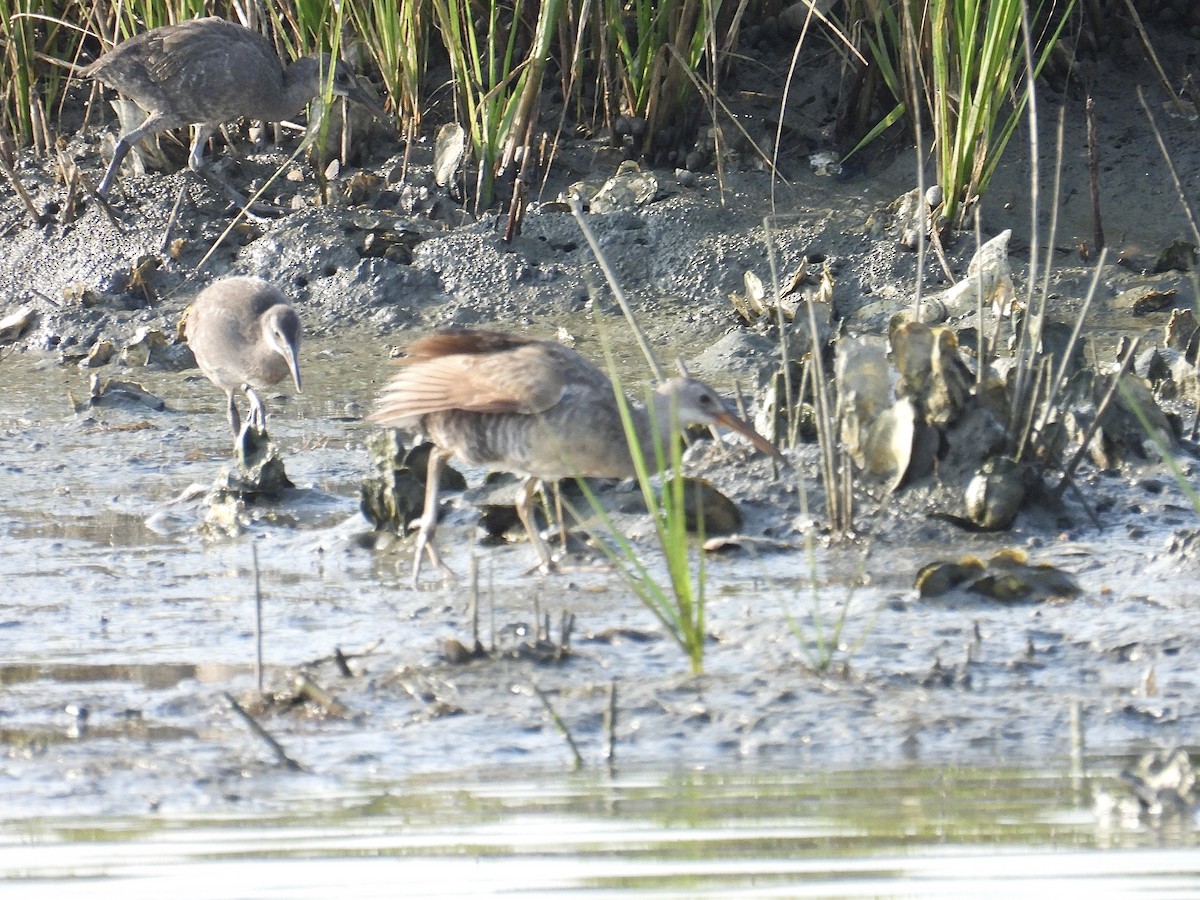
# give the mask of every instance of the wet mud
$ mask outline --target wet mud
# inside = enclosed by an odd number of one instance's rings
[[[527,543],[482,542],[469,505],[453,503],[437,540],[461,584],[410,587],[411,543],[372,530],[357,508],[359,484],[371,474],[365,416],[389,369],[389,349],[436,327],[483,325],[570,339],[590,358],[604,357],[595,315],[610,308],[599,271],[571,215],[552,205],[533,210],[511,246],[490,218],[462,225],[447,198],[430,195],[430,148],[413,151],[418,203],[397,184],[385,210],[334,204],[236,228],[199,272],[195,267],[231,220],[221,200],[193,184],[172,252],[160,250],[168,212],[186,172],[127,179],[118,228],[92,203],[71,223],[7,223],[0,256],[1,314],[28,304],[37,318],[2,350],[0,572],[8,599],[0,612],[0,805],[10,816],[179,810],[264,799],[298,776],[335,784],[429,773],[566,768],[573,760],[538,691],[566,726],[588,767],[606,760],[649,767],[744,765],[841,768],[902,762],[987,764],[1067,755],[1075,719],[1088,751],[1111,754],[1197,741],[1196,515],[1178,483],[1198,481],[1193,447],[1180,443],[1177,474],[1154,457],[1105,473],[1085,464],[1077,481],[1088,502],[1022,510],[1010,531],[971,534],[928,513],[949,510],[952,498],[934,478],[893,496],[861,486],[853,538],[835,538],[809,526],[825,510],[813,445],[790,447],[782,471],[744,446],[697,442],[686,465],[740,504],[747,539],[708,559],[706,674],[692,677],[681,651],[595,550],[572,556],[561,575],[536,575]],[[777,341],[747,326],[729,302],[750,269],[766,280],[769,177],[744,163],[684,186],[663,170],[655,203],[588,217],[662,359],[679,355],[724,390],[753,394],[771,368]],[[270,278],[294,300],[305,326],[303,394],[265,398],[294,490],[247,509],[240,536],[206,532],[204,491],[231,462],[223,396],[183,361],[137,366],[115,359],[95,372],[139,383],[163,408],[128,399],[91,406],[84,356],[102,339],[126,348],[145,327],[172,336],[187,302],[214,277],[237,272]],[[770,238],[785,271],[807,256],[830,264],[836,318],[858,332],[879,333],[912,296],[916,256],[899,245],[880,211],[916,181],[911,153],[845,182],[814,174],[798,151],[786,156]],[[1156,147],[1122,83],[1098,82],[1106,174],[1102,184],[1112,251],[1088,328],[1089,353],[1110,355],[1122,335],[1158,332],[1173,309],[1196,307],[1191,275],[1153,272],[1157,252],[1189,234]],[[919,599],[913,581],[927,562],[1016,548],[1073,576],[1082,591],[1072,599],[1010,604],[962,593]],[[1060,214],[1050,277],[1055,319],[1072,322],[1092,277],[1081,103],[1070,95],[1043,103],[1043,128],[1067,108]],[[984,205],[985,237],[1014,228],[1010,257],[1020,292],[1030,276],[1028,158],[1019,133]],[[1158,116],[1190,197],[1200,194],[1194,123]],[[225,693],[243,701],[307,774],[279,774],[269,748],[232,712]],[[605,179],[619,159],[598,145],[568,146],[570,164]],[[493,654],[463,660],[448,641],[471,646],[470,560],[476,559],[479,639]],[[266,701],[255,698],[255,569],[262,597]],[[24,159],[19,172],[40,201],[56,195],[49,169]],[[636,352],[617,319],[605,318],[622,367],[637,372]],[[69,138],[69,152],[96,172],[101,167],[92,130]],[[631,512],[619,522],[654,566],[647,519]],[[1167,308],[1143,313],[1129,297],[1174,289]],[[246,156],[245,174],[260,178],[279,157],[267,151]],[[967,239],[948,249],[951,264],[962,273],[975,248]],[[333,705],[296,686],[301,671],[338,701]],[[371,165],[390,173],[400,157],[381,150]],[[311,172],[280,190],[312,193]],[[380,237],[406,251],[375,255]],[[927,289],[948,287],[931,266]],[[1042,135],[1043,173],[1054,167]],[[575,616],[564,647],[563,614]]]

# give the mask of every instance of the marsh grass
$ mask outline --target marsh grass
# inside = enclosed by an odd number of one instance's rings
[[[622,532],[584,479],[577,480],[591,511],[600,519],[606,532],[599,544],[628,586],[658,620],[687,657],[693,674],[702,673],[706,638],[705,609],[706,568],[703,550],[703,509],[697,509],[698,535],[694,540],[687,530],[687,484],[682,472],[682,428],[673,409],[671,433],[665,436],[654,432],[655,460],[648,460],[642,450],[610,345],[605,341],[606,361],[636,473],[636,480],[653,527],[656,543],[666,567],[666,579],[657,576],[628,538]],[[646,403],[653,403],[653,395],[647,392]],[[656,479],[654,471],[664,473]]]
[[[531,151],[548,60],[555,59],[564,102],[580,117],[629,115],[645,123],[638,150],[655,160],[688,145],[703,102],[715,124],[738,120],[723,110],[719,80],[746,16],[770,12],[755,0],[591,0],[570,8],[563,0],[434,0],[292,0],[262,5],[236,0],[11,0],[0,5],[0,123],[23,145],[36,139],[40,106],[50,107],[62,93],[64,65],[77,58],[89,32],[105,47],[141,31],[201,15],[219,15],[267,31],[284,57],[342,49],[367,55],[410,140],[419,134],[431,57],[450,61],[459,118],[470,136],[475,171],[468,187],[476,211],[492,207],[498,179],[510,177]],[[947,214],[962,215],[984,189],[1016,121],[1027,90],[1062,27],[1072,2],[1046,2],[1032,9],[1039,51],[1030,65],[1022,65],[1022,0],[931,0],[926,4],[895,0],[852,7],[862,18],[865,42],[897,104],[876,127],[877,134],[899,117],[901,98],[909,109],[919,102],[932,112],[939,177],[947,195]],[[918,90],[910,89],[903,73],[909,57],[921,73]],[[590,111],[584,108],[579,91],[589,81],[597,92]],[[852,53],[857,53],[841,27],[820,16]],[[721,124],[713,129],[720,161]]]
[[[825,339],[818,324],[813,295],[806,293],[804,302],[796,314],[802,317],[802,326],[806,329],[810,348],[798,379],[794,378],[789,345],[789,326],[783,315],[782,290],[775,237],[777,220],[772,215],[763,218],[763,232],[776,314],[787,416],[787,435],[793,447],[799,432],[799,414],[805,398],[810,398],[817,435],[819,471],[826,495],[826,516],[829,529],[836,534],[848,534],[853,528],[853,484],[849,458],[841,441],[835,381],[827,370]],[[832,303],[834,282],[827,268],[822,272],[819,301]]]
[[[944,215],[958,228],[987,185],[1030,97],[1030,91],[1066,21],[1074,0],[1068,0],[1063,11],[1041,16],[1047,5],[1037,4],[1031,17],[1045,22],[1036,53],[1029,25],[1030,11],[1024,0],[928,0],[928,20],[920,31],[909,28],[909,40],[923,40],[924,28],[928,29],[930,70],[923,82],[925,101],[931,113],[938,178],[945,195]]]
[[[650,415],[655,456],[653,470],[644,454],[603,322],[598,319],[607,365],[640,490],[655,529],[655,537],[667,568],[667,579],[661,582],[613,521],[585,480],[578,480],[591,511],[601,520],[612,546],[601,539],[601,547],[633,591],[663,625],[688,658],[693,674],[702,673],[705,641],[705,561],[702,548],[704,515],[701,503],[702,491],[696,491],[699,538],[694,544],[687,528],[686,482],[682,474],[682,428],[675,408],[670,411],[671,434],[657,434],[656,416]],[[660,382],[666,377],[605,255],[584,216],[577,198],[571,202],[571,211],[613,293],[654,379]],[[652,391],[646,395],[647,411],[654,399]],[[664,473],[656,481],[653,471]]]
[[[410,0],[370,0],[370,2],[346,4],[347,16],[380,73],[384,90],[401,120],[403,130],[410,145],[417,134],[421,123],[421,79],[426,68],[430,33],[429,20],[429,3]]]
[[[1031,6],[1024,0],[934,0],[919,3],[905,0],[864,4],[856,28],[876,68],[876,76],[897,102],[867,133],[847,156],[868,145],[899,120],[906,111],[915,116],[921,108],[928,111],[934,138],[933,150],[938,180],[945,194],[944,217],[956,228],[962,228],[990,181],[1028,101],[1030,85],[1037,79],[1074,6],[1074,0],[1051,0]],[[1035,36],[1031,22],[1039,28]]]
[[[140,32],[204,15],[217,15],[266,32],[284,59],[345,46],[368,56],[410,139],[419,133],[431,54],[436,65],[443,55],[450,62],[461,123],[469,131],[478,167],[475,189],[479,205],[488,206],[497,169],[512,165],[530,139],[530,124],[536,120],[548,60],[555,59],[564,101],[579,100],[586,67],[598,95],[590,113],[575,105],[580,121],[621,113],[642,116],[651,123],[643,148],[652,150],[654,129],[671,131],[676,145],[689,139],[681,119],[697,99],[693,81],[699,71],[715,97],[719,62],[733,51],[740,22],[752,0],[742,0],[723,10],[722,0],[630,0],[591,0],[570,9],[564,0],[352,0],[330,5],[326,0],[290,0],[262,5],[242,0],[10,0],[0,6],[0,121],[22,145],[31,142],[36,130],[32,105],[59,97],[64,73],[85,47],[90,56]]]
[[[79,9],[87,8],[92,13],[92,18],[105,38],[113,43],[129,38],[140,32],[211,14],[234,18],[235,9],[229,4],[216,4],[202,0],[128,0],[124,3],[78,0]]]
[[[476,169],[473,203],[476,213],[492,205],[498,176],[512,165],[521,147],[525,147],[528,128],[536,119],[537,99],[564,0],[540,0],[532,14],[528,8],[534,0],[519,0],[510,8],[492,0],[477,4],[467,0],[431,0],[432,14],[449,57],[461,119],[465,120]]]
[[[41,3],[36,0],[13,0],[13,2],[0,4],[0,39],[6,72],[5,87],[2,95],[5,109],[7,129],[20,137],[33,135],[32,104],[37,74],[38,41],[35,32],[35,21],[29,17],[31,13],[41,12]]]
[[[603,5],[607,43],[612,49],[612,66],[619,102],[617,108],[609,110],[611,116],[622,113],[642,118],[647,125],[642,147],[643,152],[652,152],[657,134],[669,123],[674,123],[685,113],[689,100],[689,73],[697,71],[706,61],[714,73],[718,46],[716,23],[723,4],[718,0],[633,0],[627,3],[620,0],[604,0]],[[730,31],[722,43],[727,46],[735,31]],[[734,17],[734,30],[739,17]]]
[[[20,144],[32,143],[39,154],[48,152],[53,143],[45,110],[53,107],[62,95],[65,84],[65,66],[51,64],[55,60],[69,58],[78,46],[82,33],[79,27],[60,18],[58,6],[50,0],[8,0],[0,5],[0,77],[4,80],[0,93],[0,132],[6,132]]]

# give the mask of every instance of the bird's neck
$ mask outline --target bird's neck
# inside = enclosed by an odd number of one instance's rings
[[[677,441],[682,429],[678,417],[678,405],[671,396],[656,390],[649,395],[647,405],[630,408],[641,454],[648,471],[653,473],[671,464],[674,445],[672,439]]]
[[[281,118],[288,118],[299,112],[322,91],[322,75],[328,75],[328,69],[323,74],[315,57],[302,57],[289,64],[284,73],[283,98],[280,103]]]

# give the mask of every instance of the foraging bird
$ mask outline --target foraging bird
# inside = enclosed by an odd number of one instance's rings
[[[440,469],[451,455],[468,465],[518,473],[525,478],[517,493],[516,510],[545,572],[552,567],[552,557],[534,525],[532,503],[539,482],[575,476],[626,478],[637,474],[624,427],[614,386],[605,373],[575,351],[557,343],[480,330],[442,331],[409,344],[401,371],[387,384],[370,419],[392,427],[419,427],[435,445],[428,464],[425,503],[418,536],[412,581],[418,581],[423,549],[444,573],[449,574],[433,546]],[[710,386],[691,378],[672,378],[654,389],[649,408],[628,405],[642,459],[651,473],[670,457],[663,442],[680,429],[671,423],[720,425],[744,435],[762,452],[778,456],[776,449],[747,423],[733,414]]]
[[[189,168],[201,173],[203,145],[217,126],[240,117],[276,122],[292,117],[320,92],[333,64],[333,92],[362,104],[381,120],[386,117],[381,108],[359,84],[350,68],[342,60],[332,61],[328,55],[300,57],[285,68],[267,39],[260,33],[217,17],[208,17],[155,28],[124,41],[84,70],[85,74],[102,82],[131,99],[149,115],[139,127],[122,134],[97,193],[105,198],[125,156],[142,137],[193,123],[198,126],[189,154]]]
[[[214,384],[226,392],[228,399],[228,419],[235,437],[241,433],[241,422],[234,398],[235,390],[243,390],[250,402],[249,425],[265,431],[266,408],[254,390],[278,383],[290,374],[297,391],[302,390],[298,359],[301,327],[298,315],[278,289],[262,279],[251,277],[231,277],[214,282],[199,294],[187,314],[185,334],[201,372]]]

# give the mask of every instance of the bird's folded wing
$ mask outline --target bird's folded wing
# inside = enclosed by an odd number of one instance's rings
[[[536,343],[501,353],[477,355],[457,354],[410,362],[386,385],[371,419],[384,422],[413,418],[432,413],[456,410],[472,412],[536,414],[544,411],[562,399],[565,381],[563,371]]]

